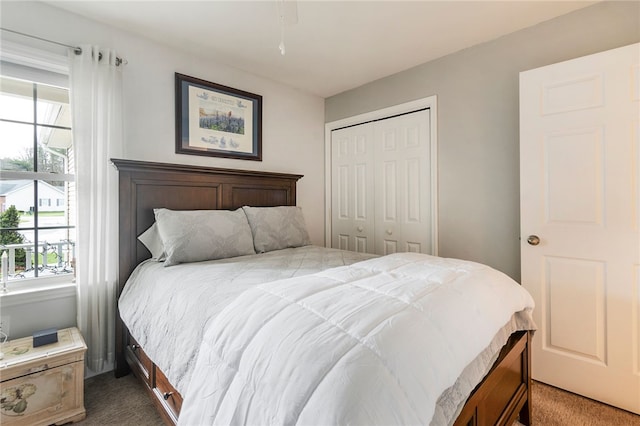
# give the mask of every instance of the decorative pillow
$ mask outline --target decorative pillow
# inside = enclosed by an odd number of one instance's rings
[[[152,256],[152,259],[159,261],[164,261],[165,259],[164,246],[159,234],[157,224],[155,221],[149,228],[138,237],[138,239],[150,252]]]
[[[246,216],[240,208],[234,211],[220,210],[206,210],[176,211],[162,208],[154,210],[159,233],[162,240],[166,257],[164,266],[170,266],[175,264],[218,259],[251,254],[255,254],[251,230],[248,224]]]
[[[302,212],[301,208],[294,206],[266,207],[250,207],[243,207],[253,234],[253,243],[257,253],[262,253],[270,251],[292,247],[299,247],[311,244]]]

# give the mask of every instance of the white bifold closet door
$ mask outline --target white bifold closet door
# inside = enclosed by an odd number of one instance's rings
[[[432,253],[431,188],[429,110],[418,111],[332,131],[332,247],[360,252],[387,254],[398,252],[411,252]]]

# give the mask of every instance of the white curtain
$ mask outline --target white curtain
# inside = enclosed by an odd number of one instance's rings
[[[111,368],[114,357],[115,296],[118,266],[117,172],[110,162],[110,158],[121,158],[123,141],[121,100],[122,96],[121,67],[117,65],[117,57],[114,51],[93,46],[81,46],[82,54],[69,53],[70,69],[70,88],[77,199],[76,242],[76,273],[78,326],[86,341],[88,348],[86,359],[87,367],[97,373]]]

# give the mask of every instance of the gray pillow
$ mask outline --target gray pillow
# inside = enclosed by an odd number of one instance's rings
[[[292,247],[299,247],[311,244],[302,212],[301,208],[294,206],[266,207],[250,207],[243,207],[253,234],[253,243],[257,253],[262,253],[270,251]]]
[[[157,223],[155,221],[149,228],[138,237],[138,240],[148,249],[151,254],[153,260],[161,261],[165,261],[165,256],[163,243],[158,231]]]
[[[175,264],[218,259],[251,254],[255,254],[251,231],[244,213],[240,208],[234,211],[220,210],[206,210],[176,211],[162,208],[154,210],[159,233],[163,243],[166,259],[163,266],[170,266]]]

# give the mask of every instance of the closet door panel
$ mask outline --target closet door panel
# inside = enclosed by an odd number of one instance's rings
[[[372,127],[368,125],[361,125],[332,131],[332,247],[352,251],[374,253],[373,235],[374,223],[374,203],[373,152]]]
[[[398,217],[398,163],[396,159],[383,162],[383,166],[377,169],[382,171],[381,183],[375,186],[382,189],[382,197],[377,209],[381,211],[376,215],[376,220],[375,239],[378,244],[376,253],[385,255],[398,252],[398,245],[401,234]],[[395,152],[395,145],[393,150]]]
[[[396,252],[414,252],[431,253],[431,222],[429,204],[431,196],[430,191],[430,155],[429,114],[426,110],[374,122],[375,160],[376,179],[375,185],[377,197],[376,202],[375,232],[376,254],[388,254]]]

